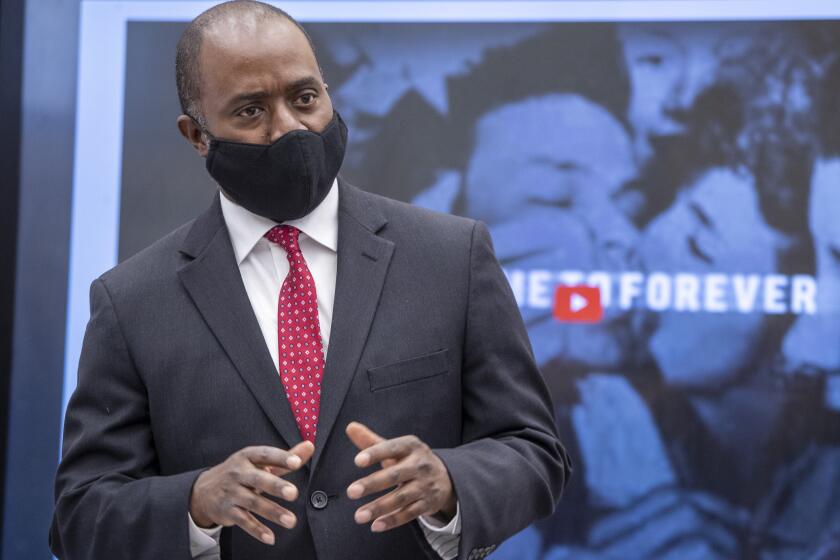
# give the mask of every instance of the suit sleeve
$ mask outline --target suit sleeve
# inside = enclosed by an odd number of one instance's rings
[[[91,289],[91,316],[85,335],[78,373],[78,384],[66,411],[62,459],[56,477],[56,505],[50,533],[50,546],[54,554],[62,560],[159,559],[191,559],[187,517],[191,488],[200,471],[161,477],[150,423],[149,406],[144,384],[133,363],[114,306],[102,279],[93,282]]]
[[[525,328],[508,282],[495,256],[487,228],[477,221],[473,229],[470,256],[469,294],[462,371],[462,445],[456,448],[435,450],[447,466],[460,504],[462,520],[461,540],[458,558],[483,558],[503,540],[521,530],[537,519],[552,514],[571,471],[570,461],[558,438],[550,396],[536,365]]]

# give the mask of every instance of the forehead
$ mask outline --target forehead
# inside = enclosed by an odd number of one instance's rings
[[[280,84],[319,74],[317,61],[306,37],[295,24],[281,17],[255,17],[252,13],[243,16],[229,17],[217,22],[205,31],[200,52],[200,72],[202,85],[207,93],[227,94],[255,86],[266,87],[271,84]]]
[[[517,152],[551,154],[554,158],[574,153],[586,159],[601,156],[608,152],[613,159],[626,152],[628,140],[626,132],[618,121],[603,107],[579,95],[570,93],[554,93],[536,96],[502,106],[483,116],[478,122],[476,128],[476,139],[479,146],[501,149],[497,144],[506,144],[505,149]]]

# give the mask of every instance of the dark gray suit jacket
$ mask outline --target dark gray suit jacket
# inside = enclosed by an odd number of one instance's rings
[[[345,425],[356,419],[386,437],[415,434],[436,450],[448,468],[462,511],[462,531],[459,558],[478,558],[532,521],[553,511],[569,473],[569,461],[557,437],[550,399],[533,359],[528,339],[509,286],[494,256],[488,232],[480,222],[429,212],[362,191],[340,182],[338,264],[331,340],[326,361],[315,454],[308,467],[288,478],[301,489],[301,498],[291,506],[299,521],[292,531],[273,526],[278,544],[266,547],[237,528],[222,530],[222,558],[282,560],[372,558],[411,560],[436,557],[415,523],[379,535],[354,522],[353,513],[360,503],[346,498],[346,486],[367,472],[354,467],[356,449],[344,434]],[[63,560],[117,559],[184,560],[190,559],[187,514],[191,487],[199,473],[247,445],[293,446],[301,439],[242,282],[218,200],[206,213],[103,275],[91,286],[91,315],[80,360],[78,386],[67,409],[63,455],[56,479],[56,506],[50,537],[52,551]],[[319,490],[328,496],[327,505],[311,498]]]

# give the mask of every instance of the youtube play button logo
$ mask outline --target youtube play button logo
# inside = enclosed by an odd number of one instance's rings
[[[554,317],[561,322],[582,323],[597,323],[603,319],[604,311],[601,302],[600,291],[598,287],[586,286],[559,286],[556,291],[553,312]]]

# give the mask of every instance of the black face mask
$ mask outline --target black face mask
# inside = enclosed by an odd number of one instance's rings
[[[344,157],[347,138],[347,127],[336,111],[330,124],[320,133],[303,130],[296,130],[285,134],[271,144],[266,145],[235,142],[211,137],[209,151],[206,158],[206,168],[228,196],[236,203],[254,213],[279,223],[305,216],[320,204],[328,193],[338,173]]]

